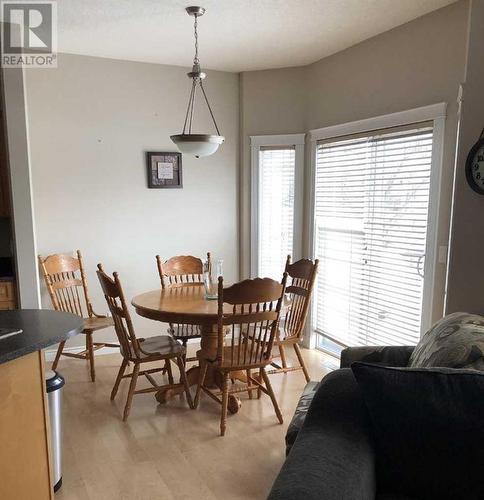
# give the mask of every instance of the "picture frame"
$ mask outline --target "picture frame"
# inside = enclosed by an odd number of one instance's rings
[[[146,152],[146,164],[147,170],[148,188],[162,189],[165,188],[182,188],[182,154],[178,152]]]

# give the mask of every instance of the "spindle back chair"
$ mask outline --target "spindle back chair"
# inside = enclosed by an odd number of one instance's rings
[[[193,256],[174,256],[164,262],[158,254],[156,259],[162,290],[169,286],[177,286],[186,284],[203,286],[204,263],[201,259]],[[197,338],[201,337],[200,327],[197,325],[170,323],[170,327],[168,331],[175,339],[180,340],[185,348],[189,339]],[[207,254],[207,269],[211,273],[211,255],[209,251]],[[185,358],[185,361],[197,361],[196,357]]]
[[[204,267],[203,262],[200,258],[188,255],[189,256],[174,256],[164,262],[158,254],[156,257],[158,270],[162,288],[172,285],[191,284],[203,284],[203,279]],[[211,268],[211,256],[209,251],[207,254],[207,260],[209,272]]]
[[[127,420],[131,407],[133,396],[137,394],[159,391],[161,389],[172,389],[183,387],[190,407],[194,408],[186,377],[185,367],[183,361],[184,347],[169,335],[157,336],[146,339],[137,337],[132,323],[130,314],[118,274],[114,272],[112,278],[104,272],[102,264],[98,264],[97,274],[107,303],[113,318],[115,329],[120,345],[123,358],[111,395],[111,401],[115,398],[122,378],[130,378],[130,384],[122,420]],[[164,372],[166,368],[168,372],[169,384],[159,386],[151,375],[158,372]],[[144,375],[153,386],[145,389],[136,390],[138,375]],[[179,369],[181,382],[177,384],[174,383],[170,362],[175,361]],[[150,362],[165,361],[165,365],[157,368],[153,368],[140,371],[140,366],[144,363]],[[125,374],[126,369],[132,362],[134,366],[131,373]]]
[[[285,271],[288,276],[288,284],[286,290],[286,294],[288,298],[288,305],[281,320],[279,328],[276,335],[275,342],[279,349],[281,360],[281,366],[272,361],[273,369],[267,372],[268,374],[279,373],[284,373],[297,370],[302,370],[308,383],[310,378],[300,350],[299,343],[302,339],[305,325],[309,309],[318,266],[318,260],[312,261],[308,259],[302,259],[291,264],[291,256],[288,255],[285,267]],[[284,346],[292,346],[294,349],[300,366],[288,366],[285,353]]]
[[[228,395],[240,392],[248,392],[251,398],[253,390],[261,391],[270,396],[279,422],[284,422],[269,380],[264,368],[271,363],[271,353],[278,325],[286,283],[286,273],[281,283],[265,277],[242,281],[227,288],[223,288],[223,278],[219,276],[218,289],[217,352],[215,360],[203,359],[199,352],[201,369],[195,402],[196,408],[202,390],[222,405],[222,411],[220,427],[222,436],[225,435]],[[222,392],[214,393],[204,385],[208,365],[223,375]],[[247,383],[242,387],[228,388],[228,380],[232,372],[245,371]],[[252,377],[251,370],[259,370],[259,378]]]
[[[83,332],[86,336],[86,349],[80,353],[63,352],[65,345],[65,341],[60,343],[51,369],[56,370],[61,355],[74,358],[88,360],[90,367],[91,380],[95,382],[94,352],[104,347],[120,347],[116,344],[93,342],[92,332],[113,326],[112,319],[103,315],[96,314],[93,309],[88,292],[88,287],[81,253],[78,249],[75,256],[64,254],[54,254],[47,257],[38,256],[39,263],[54,310],[69,312],[84,318],[84,327]]]

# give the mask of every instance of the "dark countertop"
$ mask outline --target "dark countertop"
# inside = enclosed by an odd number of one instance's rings
[[[49,310],[25,310],[18,310],[0,311],[0,327],[5,328],[18,328],[23,330],[23,332],[6,338],[0,338],[0,364],[10,361],[35,351],[38,351],[75,335],[81,332],[83,328],[83,319],[73,314]]]

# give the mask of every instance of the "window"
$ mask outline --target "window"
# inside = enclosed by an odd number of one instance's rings
[[[288,254],[292,254],[293,250],[294,201],[295,169],[295,146],[283,148],[262,147],[259,153],[259,208],[258,221],[259,231],[258,254],[258,268],[260,276],[266,276],[278,279],[281,275]]]
[[[304,166],[304,134],[251,137],[251,275],[280,279],[287,254],[291,253],[294,261],[306,256],[319,259],[319,266],[307,328],[305,343],[337,354],[345,346],[415,344],[423,331],[429,329],[444,297],[442,282],[443,266],[437,268],[437,256],[446,255],[446,246],[437,248],[438,209],[446,104],[441,103],[415,109],[310,131],[308,135],[311,146],[310,163]]]
[[[252,155],[252,267],[252,276],[269,277],[279,280],[282,275],[288,253],[293,256],[299,255],[301,222],[296,226],[296,220],[300,219],[299,205],[296,201],[296,193],[302,188],[300,180],[302,172],[304,134],[284,136],[251,137]]]
[[[424,287],[424,262],[427,249],[427,240],[433,143],[433,124],[432,122],[396,129],[388,129],[378,132],[318,141],[316,147],[314,199],[314,256],[320,260],[313,313],[313,326],[319,335],[318,346],[325,348],[336,345],[409,345],[417,343],[420,336]]]

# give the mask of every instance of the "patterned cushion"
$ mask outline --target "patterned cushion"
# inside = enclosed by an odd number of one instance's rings
[[[306,417],[309,407],[318,388],[320,383],[313,381],[309,381],[306,385],[297,405],[295,413],[288,427],[285,438],[286,444],[286,455],[288,454],[292,446],[293,445]]]
[[[458,312],[448,315],[436,323],[422,338],[411,355],[408,366],[421,368],[428,367],[469,368],[484,371],[484,317],[467,313]]]

